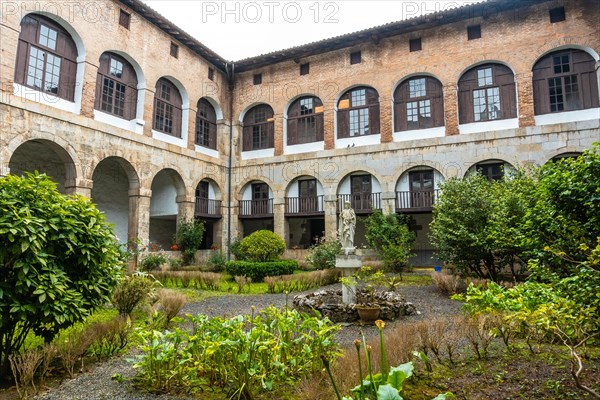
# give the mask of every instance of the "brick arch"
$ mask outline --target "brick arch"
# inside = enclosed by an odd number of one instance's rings
[[[221,200],[223,196],[223,192],[220,186],[217,181],[212,178],[205,176],[195,182],[195,186],[193,187],[194,191],[195,191],[199,184],[203,181],[208,181],[212,184],[215,189],[215,199],[217,200]]]
[[[185,175],[181,169],[177,166],[173,165],[168,165],[160,168],[149,175],[148,178],[143,179],[140,186],[144,188],[151,189],[153,182],[158,175],[158,174],[165,170],[173,180],[178,196],[184,196],[188,198],[192,198],[192,190],[185,182],[183,178]]]
[[[242,199],[243,192],[244,192],[247,186],[253,182],[261,182],[267,184],[270,190],[274,193],[273,188],[274,183],[270,180],[263,178],[265,177],[255,178],[250,177],[246,178],[237,185],[237,189],[233,193],[233,200],[238,201]]]
[[[117,163],[125,172],[128,178],[129,182],[129,189],[138,189],[140,186],[140,178],[135,168],[126,158],[119,156],[112,155],[108,155],[98,160],[94,160],[95,162],[92,169],[92,177],[94,172],[101,163],[105,161],[113,161]]]

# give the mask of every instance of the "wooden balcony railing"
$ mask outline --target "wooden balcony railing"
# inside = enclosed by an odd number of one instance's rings
[[[266,199],[264,200],[241,200],[239,203],[239,217],[248,218],[258,218],[273,217],[273,199]]]
[[[216,218],[221,218],[221,201],[197,197],[195,201],[195,216],[201,217]]]
[[[357,194],[344,194],[338,195],[338,213],[344,208],[345,201],[349,201],[356,214],[366,214],[371,213],[375,210],[381,210],[381,193],[361,193]]]
[[[294,215],[299,216],[320,215],[324,214],[323,199],[324,196],[320,196],[306,197],[285,197],[285,213],[287,216]]]
[[[396,192],[396,212],[432,212],[432,207],[440,191],[436,189],[437,190],[421,191],[402,191]]]

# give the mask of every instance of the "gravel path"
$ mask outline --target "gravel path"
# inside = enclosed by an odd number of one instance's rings
[[[59,386],[34,398],[40,400],[173,400],[192,399],[192,397],[180,396],[146,394],[134,388],[130,379],[120,383],[111,379],[114,374],[121,374],[126,378],[134,377],[135,372],[124,356],[109,361],[96,364],[91,367],[91,371],[79,375],[74,379],[65,379]],[[281,308],[286,305],[286,296],[282,294],[270,294],[266,295],[229,295],[213,297],[197,302],[186,305],[181,312],[193,314],[201,313],[211,316],[230,316],[250,313],[253,305],[259,310],[271,305]],[[417,287],[413,286],[398,289],[407,299],[415,305],[421,315],[408,317],[390,324],[392,326],[410,321],[437,316],[446,316],[460,313],[460,304],[449,299],[440,293],[434,285]],[[342,346],[349,344],[358,337],[361,330],[369,337],[377,334],[376,327],[370,326],[345,325],[338,334],[337,339]],[[289,295],[288,302],[291,306],[293,295]],[[338,283],[329,287],[339,287]]]

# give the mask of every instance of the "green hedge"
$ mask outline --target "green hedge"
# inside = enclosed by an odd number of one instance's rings
[[[239,261],[231,261],[226,264],[226,271],[233,276],[240,276],[244,275],[252,279],[253,282],[262,282],[265,276],[271,276],[288,275],[293,273],[298,268],[298,264],[296,260],[277,260],[279,261],[261,262]]]

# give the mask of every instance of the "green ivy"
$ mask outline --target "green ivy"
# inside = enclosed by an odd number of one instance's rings
[[[226,264],[226,269],[229,274],[233,276],[245,276],[251,278],[253,282],[262,282],[266,276],[275,276],[292,274],[298,267],[297,261],[293,260],[278,260],[280,261],[262,262],[238,261],[231,261]]]

